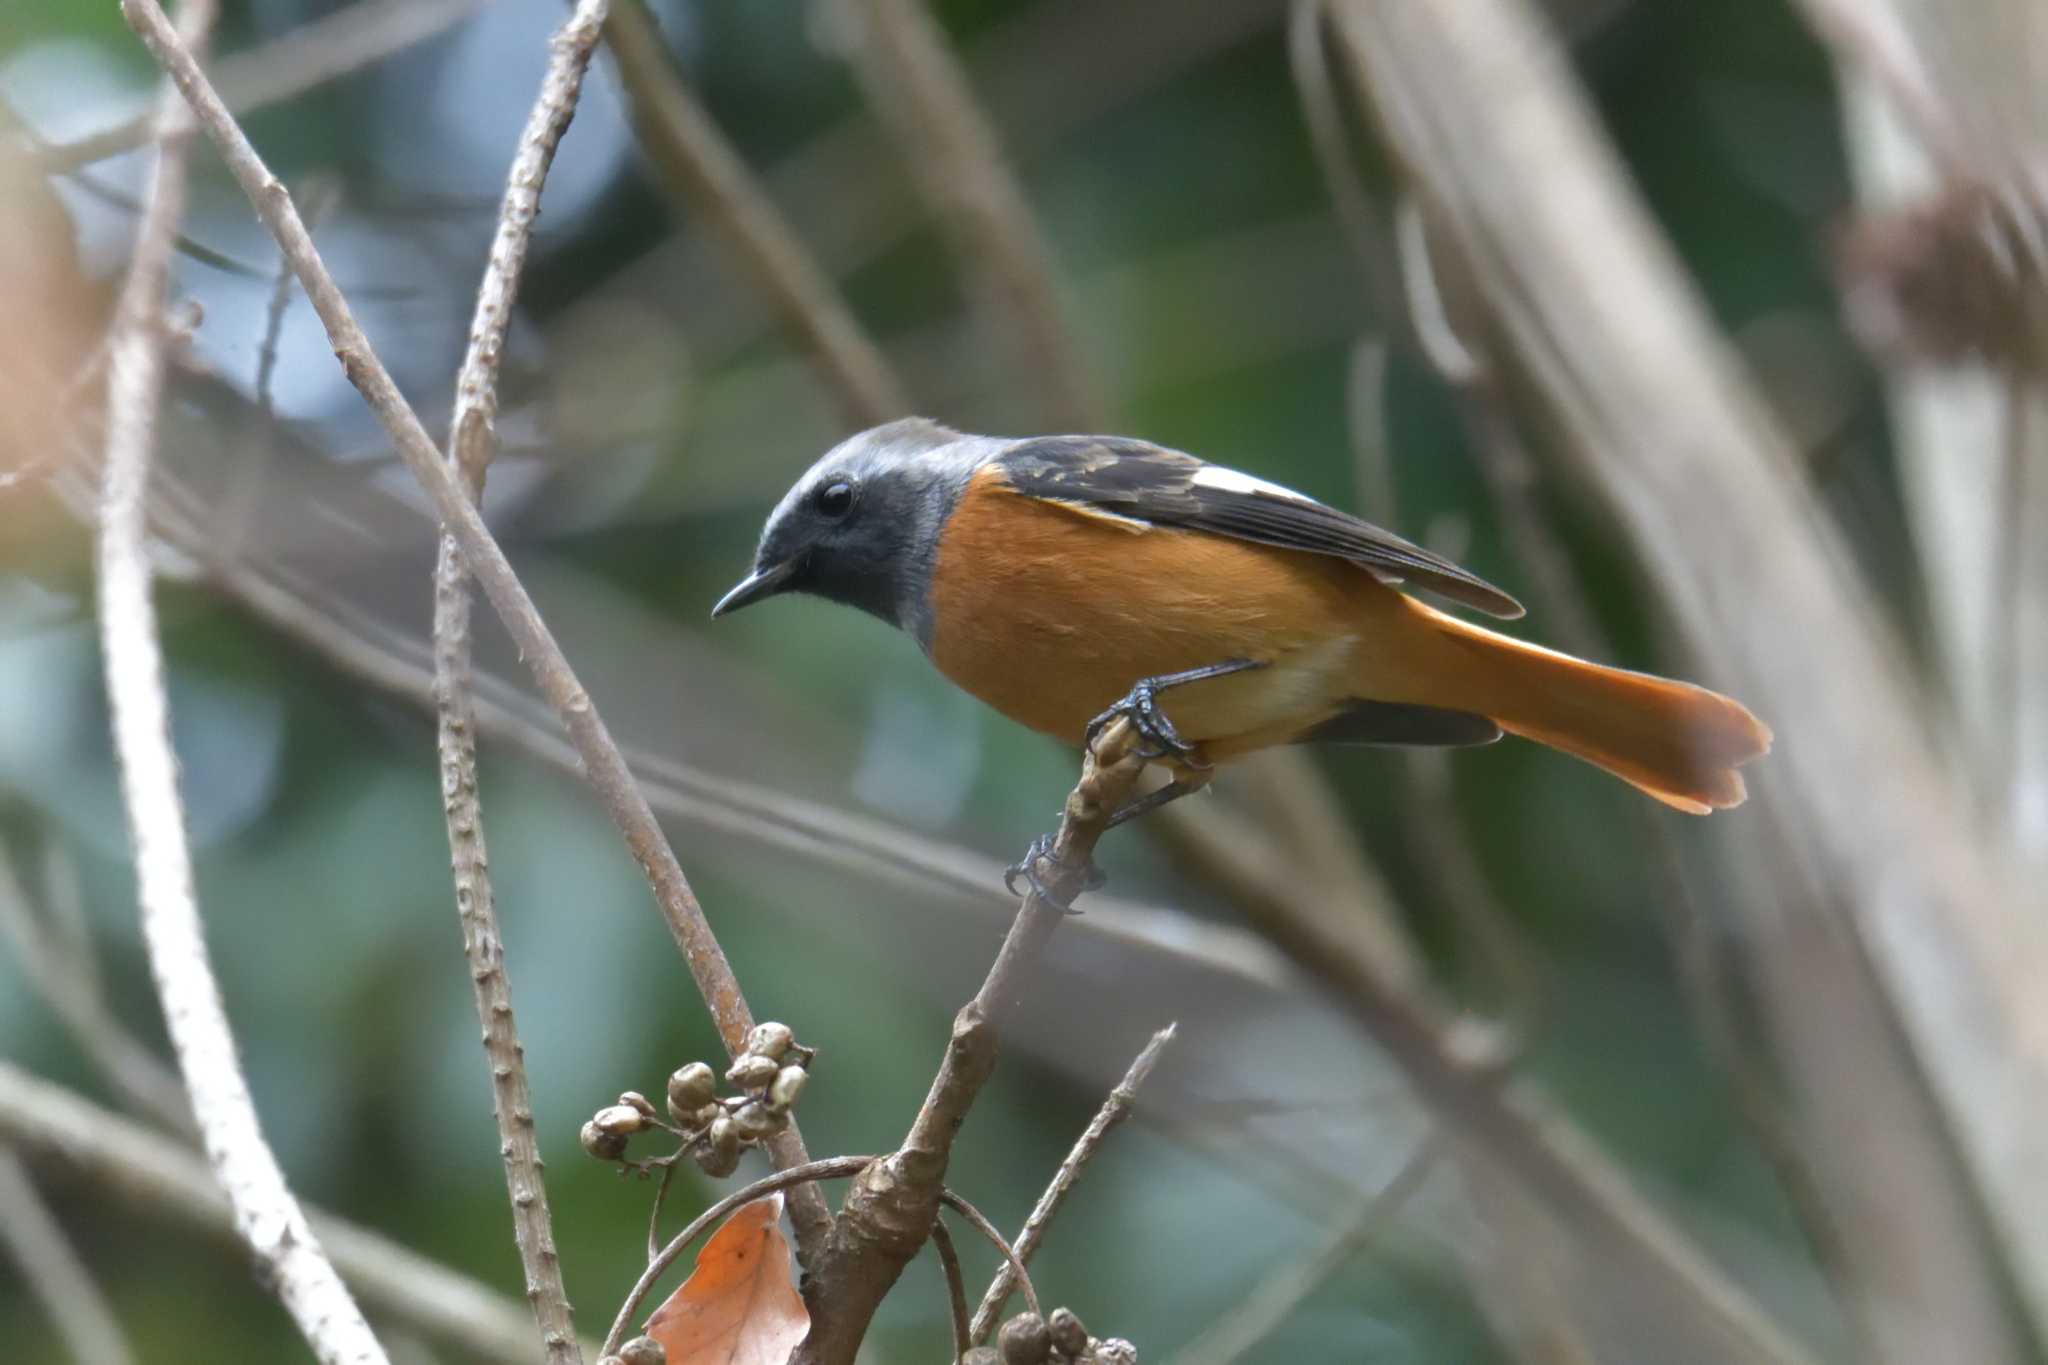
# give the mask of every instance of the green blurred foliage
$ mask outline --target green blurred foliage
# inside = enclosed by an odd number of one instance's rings
[[[519,1282],[445,871],[430,724],[403,704],[373,696],[206,590],[162,591],[180,746],[211,941],[267,1130],[300,1191],[509,1291]],[[1275,5],[1272,23],[1137,90],[1019,167],[1069,287],[1069,311],[1122,427],[1356,506],[1345,388],[1350,345],[1373,325],[1302,133]],[[661,617],[677,640],[826,739],[778,759],[824,799],[918,822],[989,853],[1013,853],[1043,826],[1072,777],[1071,757],[949,693],[907,643],[856,614],[795,602],[706,629],[703,608],[745,563],[761,513],[816,450],[779,433],[840,428],[812,384],[798,413],[762,413],[758,444],[716,437],[798,361],[771,331],[703,363],[692,348],[693,298],[659,300],[691,368],[673,375],[683,416],[638,464],[608,448],[561,461],[551,492],[618,477],[631,496],[589,525],[510,524],[521,559],[593,578]],[[1574,5],[1576,56],[1645,194],[1737,340],[1792,335],[1762,377],[1787,404],[1822,411],[1820,480],[1909,632],[1917,620],[1874,387],[1836,330],[1821,238],[1846,193],[1824,63],[1782,3]],[[1539,947],[1551,1008],[1529,1064],[1587,1125],[1651,1181],[1789,1263],[1807,1257],[1769,1175],[1687,1021],[1619,787],[1555,756],[1511,743],[1455,759],[1459,799],[1492,882]],[[636,1269],[647,1190],[579,1156],[574,1126],[623,1086],[643,1089],[718,1046],[615,835],[577,786],[497,749],[482,774],[489,838],[569,1284],[587,1328],[602,1324]],[[677,847],[760,1013],[788,1019],[825,1048],[802,1117],[815,1153],[879,1150],[898,1136],[927,1084],[949,1017],[994,943],[989,922],[918,920],[911,954],[897,892],[684,826]],[[370,319],[429,412],[444,411],[490,205],[516,118],[460,144],[436,124],[396,180],[387,104],[458,76],[463,31],[253,121],[286,177],[332,171],[353,214],[349,282],[395,289]],[[1318,1229],[1234,1165],[1142,1122],[1116,1138],[1044,1253],[1040,1290],[1161,1360]],[[0,647],[0,788],[10,846],[26,859],[48,838],[77,859],[115,1000],[136,1030],[160,1036],[139,946],[90,623],[77,580],[54,572],[11,584]],[[75,1183],[48,1186],[148,1361],[297,1358],[289,1327],[230,1258]],[[802,6],[707,0],[666,11],[684,68],[751,163],[772,166],[861,113],[850,81]],[[1265,1349],[1272,1360],[1489,1361],[1496,1351],[1454,1265],[1427,1241],[1358,1256]],[[1010,1057],[967,1128],[952,1178],[1001,1224],[1014,1227],[1142,1032],[1075,1067],[1038,1053]],[[551,215],[525,298],[532,337],[513,370],[543,365],[546,331],[642,257],[700,229],[633,156],[578,209]],[[1387,402],[1404,532],[1447,537],[1482,575],[1518,584],[1446,397],[1414,363],[1396,359]],[[1422,853],[1404,836],[1397,762],[1350,752],[1328,764],[1418,934],[1454,980],[1469,969]],[[962,295],[943,248],[924,228],[843,277],[848,299],[886,345],[958,336]],[[0,31],[0,93],[15,91],[62,52],[133,88],[148,76],[111,3],[16,0]],[[1652,667],[1663,646],[1616,533],[1580,489],[1545,488],[1621,661]],[[9,1059],[111,1099],[2,955],[0,1041]],[[950,395],[937,415],[967,426],[1016,424],[1020,406],[973,332],[958,357],[911,371]],[[873,1359],[935,1359],[945,1335],[937,1270],[919,1263],[886,1308]],[[268,275],[272,259],[216,168],[204,167],[190,232]],[[1213,899],[1132,838],[1105,855],[1122,891],[1218,914]],[[863,792],[879,734],[918,775],[959,788],[935,807]],[[11,1276],[0,1275],[0,1316],[12,1359],[54,1358],[47,1322]],[[261,42],[332,4],[230,5],[224,49]],[[956,39],[971,50],[1034,7],[962,2],[941,7]],[[1103,987],[1069,951],[1047,993],[1073,1011]],[[367,440],[362,418],[325,399],[286,418]],[[493,43],[525,42],[555,12],[540,0],[504,0],[528,15],[488,30]],[[528,99],[538,51],[507,61],[505,108]],[[1218,1102],[1259,1096],[1213,1087],[1191,1061],[1177,1084]],[[256,337],[230,334],[208,311],[220,353],[247,365]],[[448,158],[445,196],[419,190],[420,158]],[[641,678],[651,695],[698,696],[689,678]],[[1718,856],[1708,830],[1680,831],[1696,865]],[[678,1217],[717,1194],[685,1181]],[[219,280],[188,263],[180,281],[202,294]]]

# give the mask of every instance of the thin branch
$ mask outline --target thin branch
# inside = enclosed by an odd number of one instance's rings
[[[1400,302],[1402,290],[1389,245],[1391,238],[1376,204],[1363,185],[1332,75],[1325,29],[1330,0],[1290,0],[1287,34],[1291,81],[1299,98],[1310,142],[1346,242],[1363,277],[1378,325],[1390,335],[1409,324]],[[1373,512],[1392,525],[1389,515],[1374,503]]]
[[[803,1288],[812,1328],[791,1359],[791,1365],[851,1365],[880,1302],[928,1237],[940,1202],[952,1143],[996,1063],[1000,1034],[1021,1002],[1025,982],[1072,903],[1090,885],[1093,848],[1106,831],[1110,815],[1129,797],[1147,763],[1135,750],[1135,730],[1121,720],[1102,733],[1084,755],[1081,778],[1068,797],[1049,851],[1026,854],[1034,880],[978,993],[956,1015],[949,1044],[926,1099],[900,1149],[861,1172]],[[1008,1250],[990,1228],[985,1233]]]
[[[876,425],[911,410],[903,385],[878,346],[867,336],[833,282],[678,73],[642,0],[616,0],[605,26],[605,41],[617,64],[639,140],[665,178],[698,214],[709,220],[789,326],[836,397],[844,415],[858,425]]]
[[[658,1254],[652,1257],[621,1306],[598,1354],[611,1355],[625,1338],[635,1315],[658,1280],[691,1244],[741,1206],[767,1195],[803,1187],[819,1181],[857,1175],[879,1159],[873,1155],[833,1157],[786,1168],[743,1187],[716,1201],[664,1245]]]
[[[112,1009],[93,959],[90,940],[71,933],[50,932],[40,925],[11,859],[0,853],[0,932],[10,943],[28,981],[122,1102],[183,1137],[196,1135],[189,1099],[177,1074],[133,1034]]]
[[[0,1144],[0,1242],[18,1266],[22,1281],[49,1313],[59,1338],[79,1365],[127,1365],[135,1358],[108,1300],[77,1253],[61,1224],[44,1202],[12,1147]]]
[[[1426,1136],[1389,1181],[1333,1227],[1322,1244],[1297,1261],[1276,1265],[1253,1289],[1176,1357],[1173,1365],[1228,1365],[1247,1358],[1255,1347],[1287,1321],[1301,1303],[1383,1231],[1426,1178],[1442,1148],[1437,1137]]]
[[[360,0],[357,4],[302,25],[263,46],[221,58],[212,76],[228,107],[240,117],[285,101],[375,63],[437,35],[477,11],[492,0]],[[152,140],[152,115],[144,113],[67,142],[50,144],[39,150],[38,167],[46,173],[64,173],[141,146]],[[176,125],[182,132],[191,130],[181,108]]]
[[[555,1242],[531,1100],[489,873],[476,763],[475,718],[471,690],[471,585],[461,551],[445,533],[439,539],[433,582],[437,748],[458,918],[494,1096],[494,1109],[517,1247],[547,1359],[557,1365],[582,1365],[571,1308]],[[550,41],[550,62],[513,158],[457,384],[448,456],[471,503],[478,502],[495,446],[498,368],[547,174],[573,116],[607,11],[606,0],[582,0],[569,21]]]
[[[239,1230],[268,1280],[316,1354],[323,1362],[382,1362],[384,1354],[312,1234],[262,1134],[208,957],[179,797],[146,540],[146,500],[163,372],[160,319],[165,309],[172,241],[183,210],[187,138],[171,136],[161,141],[129,274],[120,295],[111,348],[104,484],[97,561],[102,654],[134,862],[143,933],[170,1035],[210,1159],[234,1207]],[[214,16],[208,0],[186,0],[178,31],[156,10],[165,37],[184,51],[204,43]],[[177,98],[167,84],[161,96],[162,128],[171,125]]]
[[[940,1263],[947,1288],[949,1311],[953,1332],[955,1362],[959,1361],[974,1343],[970,1334],[963,1273],[956,1248],[942,1216],[935,1218],[931,1233],[931,1240]],[[1009,1268],[1005,1262],[1005,1274]]]
[[[160,63],[170,72],[247,196],[284,249],[322,322],[346,373],[384,425],[405,464],[427,493],[579,751],[591,785],[648,878],[654,897],[731,1055],[739,1055],[754,1019],[735,976],[653,812],[568,660],[454,474],[370,345],[305,230],[287,191],[262,162],[197,65],[173,33],[154,0],[125,0],[124,10]],[[831,1220],[817,1191],[801,1186],[790,1202],[801,1257],[809,1260]],[[793,1124],[770,1143],[770,1155],[784,1169],[805,1162],[802,1140]]]
[[[203,1159],[155,1131],[0,1061],[0,1140],[18,1147],[25,1155],[71,1171],[101,1199],[159,1214],[232,1248],[241,1247],[232,1211]],[[533,1343],[532,1317],[525,1306],[363,1227],[312,1208],[312,1226],[350,1284],[379,1318],[401,1323],[474,1356],[507,1360],[531,1358]]]
[[[905,168],[937,219],[941,233],[963,266],[970,296],[977,301],[987,335],[1008,340],[1024,377],[1039,387],[1046,422],[1057,430],[1100,430],[1105,424],[1103,404],[1063,318],[1051,261],[1028,201],[1011,172],[998,139],[944,33],[921,0],[836,0],[835,12],[851,38],[854,72],[870,105],[899,150]]]
[[[1046,1230],[1085,1168],[1112,1130],[1129,1114],[1137,1092],[1149,1075],[1166,1045],[1175,1037],[1176,1025],[1170,1024],[1154,1033],[1110,1094],[1059,1167],[1047,1189],[1040,1196],[1014,1245],[1017,1264],[1028,1265]],[[969,1345],[988,1341],[1016,1284],[1016,1273],[1008,1263],[1000,1269],[976,1310],[969,1332]]]
[[[939,1195],[941,1203],[961,1214],[1004,1258],[1005,1266],[1024,1295],[1029,1312],[1043,1318],[1044,1311],[1027,1269],[1016,1250],[1006,1241],[990,1220],[968,1201],[951,1188],[942,1188]]]
[[[288,261],[280,254],[274,270],[254,379],[254,396],[260,423],[253,425],[236,478],[225,493],[217,535],[208,539],[221,559],[237,559],[247,543],[274,463],[276,443],[264,438],[276,419],[273,388],[283,327],[298,289]],[[314,175],[301,185],[299,193],[310,232],[315,230],[340,201],[341,182],[332,176]]]

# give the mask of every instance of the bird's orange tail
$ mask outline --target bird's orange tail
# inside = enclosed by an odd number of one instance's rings
[[[1431,617],[1451,655],[1442,661],[1461,694],[1453,704],[1489,715],[1505,730],[1589,761],[1670,806],[1696,815],[1739,805],[1746,797],[1745,785],[1737,767],[1769,751],[1772,732],[1738,701],[1692,684],[1594,664],[1475,626],[1409,600],[1409,604]]]

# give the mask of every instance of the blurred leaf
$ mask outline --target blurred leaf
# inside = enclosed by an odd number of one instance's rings
[[[809,1330],[808,1314],[792,1283],[789,1248],[779,1226],[784,1197],[779,1193],[743,1206],[727,1219],[700,1251],[693,1273],[649,1319],[645,1331],[665,1348],[669,1365],[780,1365]]]

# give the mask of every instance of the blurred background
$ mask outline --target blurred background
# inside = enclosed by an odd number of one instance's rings
[[[512,334],[486,514],[643,776],[755,1008],[821,1049],[801,1116],[814,1155],[885,1150],[900,1137],[1008,919],[998,869],[1053,822],[1077,761],[949,689],[905,639],[863,615],[796,599],[711,625],[708,605],[747,568],[763,514],[822,449],[895,408],[998,434],[1108,427],[1251,470],[1392,526],[1525,598],[1528,637],[1739,691],[1740,680],[1673,628],[1627,534],[1594,488],[1513,440],[1514,399],[1476,406],[1411,344],[1374,278],[1392,248],[1338,212],[1303,111],[1301,61],[1315,46],[1279,0],[940,0],[931,8],[1021,192],[1054,307],[962,249],[940,149],[922,145],[843,5],[664,0],[640,33],[638,90],[602,52],[554,170]],[[1592,1314],[1575,1242],[1466,1164],[1351,1019],[1243,924],[1197,845],[1235,826],[1286,851],[1312,826],[1343,848],[1301,866],[1359,896],[1474,1018],[1505,1019],[1521,1077],[1817,1359],[2035,1359],[2027,1275],[2002,1265],[1978,1190],[1954,1202],[1879,1284],[1853,1210],[1924,1185],[1827,1137],[1891,1127],[1855,1049],[1911,1051],[1883,1028],[1845,1041],[1834,1127],[1811,1122],[1759,1017],[1786,983],[1749,967],[1781,848],[1769,806],[1688,822],[1562,756],[1513,741],[1448,757],[1353,749],[1226,778],[1192,819],[1112,836],[1104,902],[1063,928],[1021,1028],[963,1134],[950,1181],[1012,1229],[1143,1040],[1173,1019],[1181,1034],[1033,1266],[1041,1295],[1165,1362],[1234,1316],[1266,1277],[1298,1272],[1298,1299],[1242,1358],[1284,1362],[1718,1359],[1647,1308]],[[209,938],[265,1128],[300,1194],[516,1296],[520,1283],[447,873],[426,681],[432,522],[237,189],[200,151],[172,291],[190,304],[162,420],[156,513],[173,720]],[[0,15],[0,361],[16,382],[0,445],[0,1055],[114,1110],[151,1112],[117,1035],[167,1056],[140,941],[92,616],[90,515],[100,338],[134,230],[147,156],[109,133],[146,111],[154,70],[111,4],[13,0]],[[1882,370],[1846,327],[1836,271],[1858,199],[1829,52],[1788,0],[1550,0],[1544,15],[1643,197],[1745,368],[1933,712],[1965,711],[1926,558]],[[218,68],[389,367],[440,437],[511,148],[564,11],[541,0],[254,0],[224,7]],[[648,1191],[576,1149],[585,1116],[720,1048],[629,856],[578,781],[496,620],[478,611],[484,813],[569,1289],[587,1331],[605,1323],[639,1267]],[[233,1248],[26,1147],[35,1185],[146,1361],[294,1358],[302,1346]],[[735,243],[729,174],[753,180],[849,324],[837,362]],[[921,1259],[882,1310],[869,1359],[937,1360],[948,1341],[940,1274]],[[17,1360],[59,1359],[65,1349],[15,1264],[0,1256],[0,1328]],[[1330,94],[1374,218],[1393,224],[1393,187],[1349,75]],[[1962,1355],[1911,1355],[1886,1324],[1962,1301],[1974,1315]],[[410,1360],[470,1358],[462,1346],[394,1326],[394,1349]],[[730,145],[726,172],[708,175],[680,126]],[[670,1206],[683,1219],[724,1188],[691,1174]],[[1996,462],[1958,456],[1954,479],[1993,479]]]

